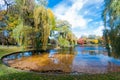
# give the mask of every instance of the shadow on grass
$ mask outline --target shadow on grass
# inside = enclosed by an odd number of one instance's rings
[[[32,73],[22,72],[16,72],[18,73],[14,73],[2,75],[0,76],[0,80],[120,80],[120,73],[108,74],[103,74],[99,75],[101,74],[91,75],[63,75],[59,74],[61,75],[57,75],[43,74]]]

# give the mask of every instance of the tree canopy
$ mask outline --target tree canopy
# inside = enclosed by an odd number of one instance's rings
[[[19,46],[24,46],[26,48],[30,46],[31,46],[36,49],[41,49],[46,50],[49,43],[50,37],[49,39],[50,35],[52,38],[53,36],[57,43],[58,41],[59,43],[59,45],[63,47],[68,47],[70,45],[75,45],[76,37],[75,39],[74,35],[71,30],[71,26],[67,21],[61,20],[57,20],[57,19],[51,9],[49,9],[45,6],[47,6],[47,0],[14,0],[10,1],[8,0],[4,0],[6,6],[7,6],[5,10],[4,8],[0,10],[0,23],[3,23],[0,26],[3,26],[4,26],[4,30],[6,30],[8,31],[10,35],[9,36],[14,39]],[[58,35],[57,37],[53,35]],[[1,27],[1,29],[2,30],[3,28]],[[57,34],[55,33],[56,31],[57,33]]]
[[[104,0],[105,4],[104,10],[102,16],[103,14],[102,18],[103,17],[105,29],[104,31],[104,35],[106,40],[107,46],[111,46],[110,45],[112,46],[112,50],[115,52],[120,52],[119,49],[120,51],[119,47],[120,49],[120,41],[119,43],[120,37],[120,0]],[[108,41],[109,40],[111,41]]]

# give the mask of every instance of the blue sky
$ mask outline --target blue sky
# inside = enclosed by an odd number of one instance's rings
[[[80,37],[82,35],[86,35],[86,36],[94,34],[100,36],[102,36],[102,30],[104,29],[103,22],[101,16],[102,11],[104,3],[103,4],[103,0],[48,0],[48,7],[51,8],[54,13],[55,16],[59,19],[63,20],[67,20],[72,26],[72,30],[74,34],[78,37]],[[3,0],[0,0],[0,4],[3,4]]]
[[[102,36],[102,30],[104,29],[103,22],[101,16],[102,11],[104,3],[103,4],[103,0],[48,0],[48,7],[51,8],[55,15],[58,19],[67,20],[72,26],[72,30],[74,34],[78,37],[80,37],[82,35],[87,35],[85,36],[96,34],[94,35]]]

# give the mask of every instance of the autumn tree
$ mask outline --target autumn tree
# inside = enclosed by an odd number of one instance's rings
[[[117,53],[118,52],[120,52],[120,48],[119,50],[120,46],[120,41],[119,43],[120,37],[120,0],[104,0],[105,4],[105,7],[102,15],[104,22],[104,24],[105,28],[104,33],[107,45],[108,46],[112,45],[110,46],[112,46],[112,50]],[[109,39],[111,43],[108,43],[108,37]]]
[[[58,41],[60,46],[65,47],[74,46],[75,45],[77,40],[75,36],[72,32],[71,29],[71,25],[69,24],[70,23],[64,20],[58,20],[57,22],[57,26],[55,30],[58,32]]]
[[[34,16],[35,28],[36,33],[37,31],[36,43],[37,41],[36,46],[37,47],[43,46],[41,47],[43,48],[41,49],[46,50],[48,41],[48,38],[50,34],[50,26],[49,21],[50,23],[49,18],[49,16],[47,11],[48,10],[43,7],[43,6],[39,6],[41,7],[36,8],[34,12]]]

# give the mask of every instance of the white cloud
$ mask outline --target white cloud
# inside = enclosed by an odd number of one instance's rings
[[[62,0],[62,2],[61,2],[52,9],[54,13],[58,19],[66,20],[72,25],[72,29],[74,29],[73,33],[78,37],[82,36],[80,35],[85,35],[87,36],[91,34],[93,34],[97,35],[102,36],[102,32],[103,26],[101,23],[101,21],[95,21],[94,19],[98,18],[94,15],[101,16],[101,14],[99,15],[98,12],[96,13],[94,13],[98,10],[93,9],[95,8],[99,9],[101,4],[102,4],[103,0],[92,0],[94,1],[88,0],[69,0],[65,1],[67,0]],[[95,23],[91,23],[94,28],[92,31],[90,28],[91,26],[88,25],[91,21]],[[91,15],[89,16],[93,15],[94,16],[85,18],[87,14],[87,16]],[[80,29],[75,31],[75,27],[76,29],[78,28]],[[86,6],[90,6],[88,7],[86,9]],[[94,18],[92,17],[95,16]],[[94,6],[91,6],[92,5]]]
[[[94,34],[98,36],[102,36],[103,32],[104,26],[99,26],[94,32]]]
[[[73,0],[72,3],[72,5],[71,6],[67,5],[68,4],[64,2],[64,1],[59,4],[58,5],[54,7],[53,12],[54,10],[55,14],[59,19],[66,20],[72,25],[72,28],[78,27],[83,28],[85,28],[87,24],[87,20],[86,20],[82,17],[83,16],[79,14],[81,9],[83,6],[85,2],[86,1],[80,0],[76,0],[78,1]]]
[[[85,36],[87,36],[91,33],[89,32],[84,32],[84,33],[80,31],[78,32],[73,32],[77,38],[79,38],[84,35]]]
[[[2,0],[0,0],[0,5],[4,4],[4,1]]]
[[[89,0],[86,0],[86,3],[93,4],[98,4],[96,5],[103,4],[101,3],[105,0],[91,0],[93,1]]]
[[[85,31],[81,30],[79,32],[77,31],[73,31],[73,32],[76,36],[78,38],[84,35],[85,36],[94,35],[98,36],[102,36],[103,34],[103,32],[104,26],[99,26],[99,27],[93,30],[88,29],[90,28],[83,30]]]

